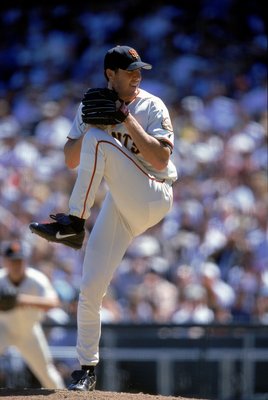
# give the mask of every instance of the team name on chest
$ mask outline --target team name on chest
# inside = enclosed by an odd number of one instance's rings
[[[133,141],[131,137],[128,133],[116,132],[112,131],[111,134],[111,135],[122,143],[126,148],[132,152],[132,153],[137,154],[139,153],[139,151],[137,147]]]

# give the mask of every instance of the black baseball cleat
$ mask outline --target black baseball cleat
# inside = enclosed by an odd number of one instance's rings
[[[68,390],[77,391],[91,391],[95,390],[96,384],[96,376],[94,372],[94,371],[89,370],[85,370],[81,369],[83,370],[75,370],[71,375],[72,379],[73,379],[69,386],[68,385]]]
[[[67,215],[63,213],[60,213],[55,215],[50,215],[50,218],[56,221],[52,223],[44,223],[32,222],[29,227],[32,232],[49,241],[63,244],[67,246],[71,247],[75,249],[81,249],[85,235],[84,220],[77,217]]]

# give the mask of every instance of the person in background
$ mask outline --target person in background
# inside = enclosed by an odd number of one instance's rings
[[[7,290],[14,291],[16,288],[17,298],[17,302],[15,307],[7,311],[0,311],[0,354],[2,354],[11,346],[15,346],[21,354],[29,368],[39,381],[42,387],[50,389],[61,389],[65,388],[65,384],[61,376],[54,365],[47,341],[41,325],[42,318],[48,310],[59,306],[59,301],[58,296],[47,277],[41,272],[27,265],[27,250],[24,243],[20,240],[16,239],[4,244],[2,251],[2,260],[3,266],[0,270],[0,290]]]

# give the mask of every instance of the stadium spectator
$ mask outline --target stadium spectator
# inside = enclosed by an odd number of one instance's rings
[[[148,303],[133,289],[143,285],[149,266],[156,262],[155,257],[163,258],[168,264],[166,273],[150,279],[151,287],[156,286],[159,278],[176,287],[179,300],[187,285],[190,296],[199,297],[208,309],[205,320],[210,321],[213,312],[214,320],[241,321],[267,323],[266,298],[268,254],[267,225],[267,103],[266,58],[267,36],[261,6],[247,2],[241,14],[234,2],[200,1],[193,10],[189,2],[181,5],[157,2],[153,7],[143,2],[141,9],[133,6],[129,15],[126,2],[119,1],[116,14],[109,3],[84,6],[82,10],[71,5],[31,7],[28,11],[18,7],[3,6],[0,18],[1,43],[0,58],[0,241],[22,235],[28,240],[34,241],[33,264],[40,267],[44,261],[53,264],[52,279],[56,283],[67,278],[77,290],[80,283],[82,255],[64,247],[46,243],[28,234],[28,225],[30,221],[47,217],[48,212],[64,209],[75,180],[75,171],[66,171],[59,144],[70,129],[63,128],[73,119],[78,103],[82,97],[87,77],[91,76],[88,87],[105,85],[100,58],[107,47],[125,41],[140,49],[146,59],[152,62],[157,59],[158,70],[153,70],[148,81],[144,76],[144,88],[162,96],[170,108],[176,136],[173,158],[181,177],[174,187],[174,206],[164,221],[139,239],[145,247],[153,243],[158,251],[141,258],[137,253],[127,254],[113,279],[103,315],[107,320],[143,322]],[[229,301],[220,308],[211,302],[213,288],[200,272],[201,264],[211,262],[217,266],[217,275],[229,295]],[[52,130],[39,134],[45,108],[52,106],[54,111],[59,105],[62,124],[52,135]],[[92,222],[96,217],[106,189],[103,184],[97,197],[92,213]],[[161,319],[171,319],[170,310]],[[47,143],[52,144],[54,150],[46,148]],[[151,313],[150,319],[158,318],[157,314]],[[245,263],[249,249],[251,256]],[[39,145],[41,135],[44,147]],[[86,229],[91,229],[90,220]],[[179,301],[176,310],[182,306]]]

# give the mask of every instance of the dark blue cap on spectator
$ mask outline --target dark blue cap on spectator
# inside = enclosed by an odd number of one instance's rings
[[[112,70],[115,70],[119,68],[125,70],[132,71],[136,69],[142,68],[147,70],[152,68],[152,65],[149,64],[142,61],[139,55],[136,50],[128,46],[116,46],[108,51],[105,56],[104,61],[104,67],[105,71],[108,68]]]

